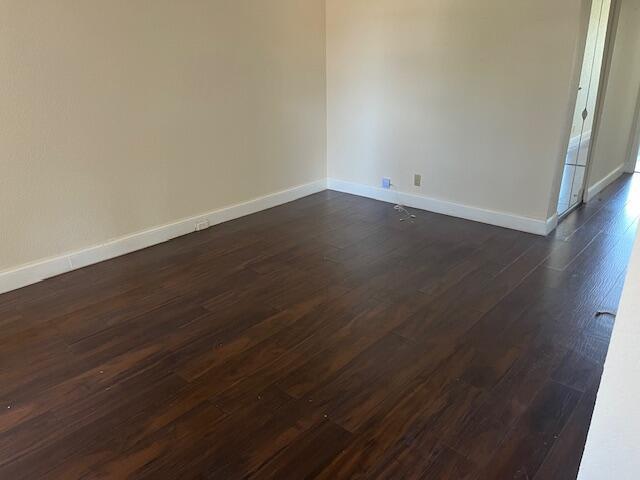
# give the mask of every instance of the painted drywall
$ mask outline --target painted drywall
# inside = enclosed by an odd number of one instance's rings
[[[575,88],[588,20],[588,3],[581,0],[489,0],[472,2],[468,0],[327,0],[328,177],[342,181],[378,187],[382,177],[390,177],[398,190],[460,204],[545,221],[548,215],[556,177],[562,164],[569,137],[569,121],[573,106],[570,92]],[[414,172],[423,175],[421,188],[413,186]]]
[[[326,177],[325,5],[323,0],[178,0],[1,0],[0,9],[0,270],[94,245],[115,238],[321,179]]]
[[[620,171],[628,160],[634,139],[634,122],[640,87],[640,0],[620,0],[620,9],[611,62],[606,88],[603,94],[601,115],[594,142],[588,181],[589,188],[596,186],[606,186],[603,179],[616,179],[612,172]]]

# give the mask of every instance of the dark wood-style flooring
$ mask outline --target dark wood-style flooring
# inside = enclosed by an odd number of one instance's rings
[[[640,210],[640,179],[626,175],[589,204],[572,213],[549,239],[421,211],[413,223],[403,220],[390,204],[329,191],[0,296],[0,479],[146,478],[276,478],[575,479],[614,322],[611,316],[593,316],[598,309],[616,309]]]

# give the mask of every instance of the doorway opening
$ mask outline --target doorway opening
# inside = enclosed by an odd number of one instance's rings
[[[585,49],[577,95],[577,100],[572,123],[571,135],[565,161],[559,198],[557,208],[557,212],[560,217],[564,216],[582,203],[584,195],[590,149],[592,142],[596,108],[598,101],[598,96],[604,63],[605,49],[611,10],[611,0],[594,0],[592,3]]]

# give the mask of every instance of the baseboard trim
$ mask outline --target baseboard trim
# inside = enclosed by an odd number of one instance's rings
[[[285,190],[217,210],[156,227],[81,250],[21,266],[16,268],[0,272],[0,294],[15,290],[70,271],[81,268],[168,241],[174,238],[194,232],[198,223],[208,221],[212,226],[290,202],[326,189],[326,179],[317,181]]]
[[[546,236],[553,232],[557,227],[559,223],[559,218],[557,213],[556,213],[546,221],[545,236]]]
[[[441,214],[462,218],[483,223],[539,235],[545,236],[552,232],[557,225],[558,220],[556,215],[546,220],[541,220],[459,204],[418,195],[394,191],[330,178],[326,181],[328,189],[370,198],[390,203],[401,203],[407,206]]]
[[[539,235],[548,235],[557,227],[558,219],[556,215],[545,221],[463,205],[413,194],[388,190],[329,178],[320,180],[210,212],[122,237],[94,246],[0,272],[0,294],[21,288],[55,276],[159,244],[180,236],[194,232],[198,223],[206,221],[212,226],[293,201],[303,197],[329,189],[392,203],[400,202],[407,206],[456,217]]]
[[[625,173],[625,169],[626,165],[622,164],[597,183],[587,189],[584,199],[585,202],[588,202],[594,199],[599,193]]]

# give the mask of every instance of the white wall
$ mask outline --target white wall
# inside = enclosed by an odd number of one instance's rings
[[[390,176],[401,191],[477,209],[545,221],[555,200],[554,182],[566,148],[573,93],[588,13],[587,0],[486,0],[326,0],[303,0],[188,0],[182,1],[124,0],[2,0],[0,10],[0,271],[72,251],[326,177],[377,187],[382,176]],[[422,188],[412,186],[413,173],[423,174]]]
[[[603,94],[603,104],[592,153],[588,182],[590,189],[597,185],[604,187],[603,180],[610,179],[612,172],[621,171],[628,159],[635,136],[634,121],[640,88],[640,0],[621,0],[620,10],[607,86]]]
[[[589,13],[582,0],[484,0],[327,0],[328,173],[331,178],[373,186],[379,185],[383,176],[390,177],[400,190],[450,202],[546,221],[557,175],[566,150],[577,67]],[[413,173],[423,174],[423,187],[413,187]]]
[[[326,177],[325,5],[323,0],[1,0],[0,5],[0,270],[97,244],[117,237]]]

